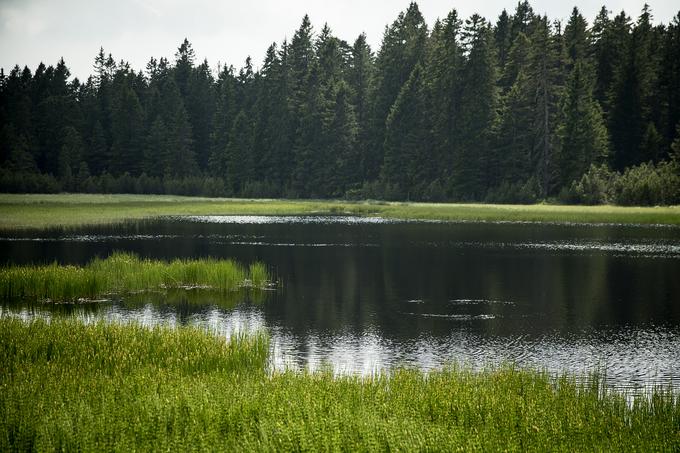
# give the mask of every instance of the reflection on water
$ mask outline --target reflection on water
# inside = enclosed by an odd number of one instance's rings
[[[566,336],[554,331],[537,336],[519,334],[506,337],[482,335],[464,328],[458,329],[445,336],[434,336],[424,332],[407,339],[390,339],[373,329],[358,334],[349,330],[335,333],[312,331],[300,336],[281,325],[268,322],[259,307],[244,304],[230,310],[209,306],[204,307],[150,304],[139,306],[111,303],[94,310],[81,306],[72,307],[68,314],[87,323],[96,322],[136,323],[149,327],[187,325],[197,326],[227,339],[233,335],[266,330],[271,334],[270,365],[273,370],[316,370],[329,368],[336,374],[360,374],[365,376],[387,372],[396,366],[413,367],[428,371],[454,364],[480,369],[509,363],[547,371],[555,376],[566,372],[582,376],[596,369],[606,374],[605,382],[614,388],[629,389],[671,385],[677,388],[680,384],[680,330],[661,327],[590,330]],[[0,308],[0,316],[16,316],[23,319],[42,318],[47,319],[65,314],[45,307],[5,307]]]
[[[0,260],[9,263],[45,262],[82,263],[115,250],[132,251],[148,258],[201,257],[232,257],[244,263],[265,261],[283,284],[277,292],[251,292],[221,296],[202,291],[147,293],[97,305],[35,306],[5,302],[0,313],[23,317],[75,315],[87,321],[138,322],[147,325],[196,324],[221,335],[265,329],[272,335],[272,368],[331,368],[337,373],[371,373],[387,371],[395,366],[414,366],[428,371],[456,361],[476,368],[510,362],[558,373],[605,370],[609,384],[620,387],[680,384],[680,228],[605,225],[595,226],[521,224],[406,222],[354,217],[224,216],[133,222],[120,226],[100,226],[74,231],[42,231],[12,236],[0,234]]]

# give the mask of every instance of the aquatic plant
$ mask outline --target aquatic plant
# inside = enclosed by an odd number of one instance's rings
[[[189,259],[175,259],[170,262],[140,258],[132,253],[116,252],[105,259],[96,258],[84,266],[62,265],[55,263],[43,265],[9,266],[0,268],[0,295],[6,299],[23,298],[57,301],[74,301],[81,298],[90,299],[112,293],[125,293],[162,288],[200,287],[223,292],[235,291],[244,286],[261,288],[268,284],[269,276],[266,267],[260,263],[253,263],[247,269],[232,260],[222,260],[211,258]]]
[[[597,379],[582,381],[569,377],[555,378],[539,372],[506,367],[478,372],[456,367],[426,374],[415,370],[400,370],[367,378],[333,376],[332,372],[310,373],[289,372],[270,374],[266,371],[269,339],[263,334],[225,339],[192,327],[146,329],[136,325],[91,324],[56,318],[48,322],[0,318],[0,451],[33,450],[100,450],[351,451],[401,450],[416,451],[679,451],[680,400],[671,392],[659,391],[627,401],[626,396],[603,387]]]

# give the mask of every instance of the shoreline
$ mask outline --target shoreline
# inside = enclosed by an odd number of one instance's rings
[[[54,228],[72,228],[92,225],[115,224],[130,220],[150,219],[171,216],[270,215],[276,216],[295,215],[343,215],[384,218],[394,220],[506,223],[538,223],[588,225],[622,225],[675,226],[680,225],[680,206],[660,207],[626,207],[606,205],[591,206],[538,204],[530,205],[423,203],[373,201],[254,199],[213,198],[158,195],[43,194],[0,194],[0,231],[15,231]]]

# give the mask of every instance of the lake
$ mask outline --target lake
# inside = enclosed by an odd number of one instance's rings
[[[196,324],[225,335],[267,328],[272,338],[272,368],[331,368],[337,373],[369,374],[403,366],[429,370],[457,363],[478,368],[507,363],[547,370],[552,373],[604,371],[607,383],[618,388],[647,388],[680,384],[680,228],[659,226],[581,225],[522,223],[411,222],[358,217],[272,216],[204,216],[169,218],[66,230],[0,233],[1,263],[85,263],[95,256],[106,256],[115,250],[131,251],[148,258],[205,257],[234,258],[243,263],[264,262],[279,281],[277,290],[256,294],[242,294],[240,299],[226,304],[213,294],[199,291],[142,294],[99,304],[62,305],[2,303],[2,314],[27,317],[73,315],[88,320],[132,321],[147,324]]]

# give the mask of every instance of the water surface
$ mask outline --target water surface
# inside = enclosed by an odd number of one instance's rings
[[[277,291],[256,295],[244,294],[225,302],[212,293],[146,294],[92,306],[48,306],[5,303],[1,311],[26,317],[74,315],[90,320],[132,321],[147,324],[197,324],[229,336],[232,332],[268,329],[272,335],[273,367],[317,368],[330,365],[336,372],[369,374],[402,365],[434,370],[454,361],[477,367],[509,362],[559,373],[604,370],[611,386],[632,388],[680,384],[680,228],[612,225],[570,225],[527,223],[412,222],[353,217],[283,216],[208,216],[175,218],[69,230],[51,230],[0,236],[0,257],[5,264],[46,262],[83,263],[116,250],[132,251],[146,258],[232,257],[244,263],[260,260],[270,266],[280,284]]]

